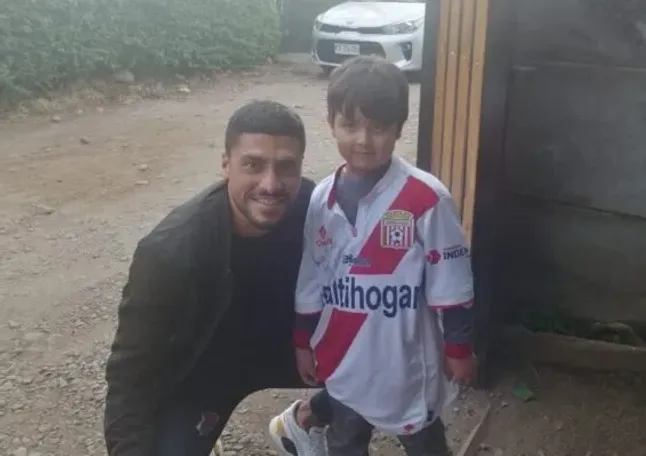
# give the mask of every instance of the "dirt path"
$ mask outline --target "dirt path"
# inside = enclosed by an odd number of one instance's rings
[[[116,106],[100,112],[93,109],[84,114],[63,115],[58,124],[42,118],[0,126],[0,370],[0,452],[16,456],[56,454],[72,456],[104,454],[101,425],[104,391],[103,366],[115,322],[116,304],[135,242],[174,206],[217,178],[225,123],[234,109],[252,98],[273,98],[293,106],[303,116],[309,134],[305,174],[320,179],[339,162],[323,118],[325,81],[304,69],[276,67],[260,75],[241,78],[225,77],[208,89],[194,91],[183,100],[145,101],[132,106]],[[230,455],[269,455],[264,436],[267,419],[301,393],[269,391],[254,396],[242,404],[224,436]],[[458,441],[477,416],[482,404],[473,401],[461,414],[453,434]],[[408,124],[399,152],[414,161],[417,122],[415,118]],[[396,450],[382,440],[377,440],[378,455],[392,455]],[[510,452],[496,453],[521,456],[516,442],[503,441]],[[416,118],[419,87],[412,85],[412,112]],[[646,450],[638,453],[620,452],[621,456],[646,454]]]
[[[224,77],[214,87],[190,94],[185,100],[150,101],[76,115],[62,115],[60,123],[39,119],[6,125],[0,129],[0,308],[0,433],[0,453],[24,447],[38,448],[38,452],[73,455],[103,453],[100,420],[104,390],[102,367],[115,322],[115,306],[135,242],[174,206],[217,178],[225,123],[233,110],[252,98],[274,98],[294,107],[306,121],[309,138],[305,173],[320,179],[339,161],[328,134],[323,115],[325,81],[312,74],[304,75],[276,67],[264,74],[240,79]],[[244,446],[265,448],[262,437],[251,443],[250,436],[264,430],[266,417],[285,403],[285,394],[265,394],[257,408],[269,410],[262,418],[247,417],[242,406],[239,416],[245,426],[259,422],[254,431],[237,435],[235,422],[228,431]],[[412,121],[401,151],[411,158],[416,124]]]

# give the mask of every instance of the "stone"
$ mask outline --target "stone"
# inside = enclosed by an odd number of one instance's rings
[[[45,336],[42,332],[34,331],[28,333],[23,336],[23,340],[30,343],[35,342],[39,340]]]
[[[28,456],[28,452],[27,448],[23,447],[21,447],[12,452],[12,456]]]
[[[133,73],[131,71],[127,70],[122,70],[115,73],[114,78],[116,82],[124,84],[131,84],[135,82],[135,77]]]

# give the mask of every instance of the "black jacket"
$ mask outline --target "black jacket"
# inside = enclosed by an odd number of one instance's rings
[[[155,413],[162,402],[175,392],[180,383],[187,377],[206,348],[224,313],[231,303],[232,279],[230,268],[230,248],[232,224],[226,184],[222,182],[209,188],[173,211],[139,242],[134,255],[118,312],[119,322],[106,369],[107,391],[104,427],[109,456],[154,456],[154,429]],[[314,184],[304,178],[299,196],[289,215],[298,218],[299,233],[291,233],[296,251],[302,251],[302,229],[309,200]]]

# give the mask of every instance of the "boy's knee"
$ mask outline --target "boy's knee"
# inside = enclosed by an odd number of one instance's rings
[[[373,430],[373,428],[366,420],[353,410],[336,402],[331,405],[334,407],[334,418],[326,434],[329,456],[368,456],[368,452]]]
[[[328,425],[332,420],[332,409],[330,397],[325,389],[323,389],[311,397],[308,402],[307,407],[315,422],[318,423],[313,426],[322,427]]]
[[[296,411],[296,421],[300,427],[308,431],[313,427],[324,427],[329,424],[329,420],[327,420],[326,410],[322,409],[320,405],[315,400],[313,405],[312,399],[305,401],[301,401]]]

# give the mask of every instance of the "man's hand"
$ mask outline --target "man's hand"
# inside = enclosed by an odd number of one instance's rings
[[[316,378],[316,370],[314,357],[312,351],[309,349],[296,348],[295,352],[297,365],[297,368],[302,380],[309,386],[317,386],[319,383]]]
[[[457,359],[455,358],[445,357],[445,361],[447,374],[450,379],[460,384],[467,384],[472,381],[476,370],[476,360],[474,356],[469,356],[469,357]]]

